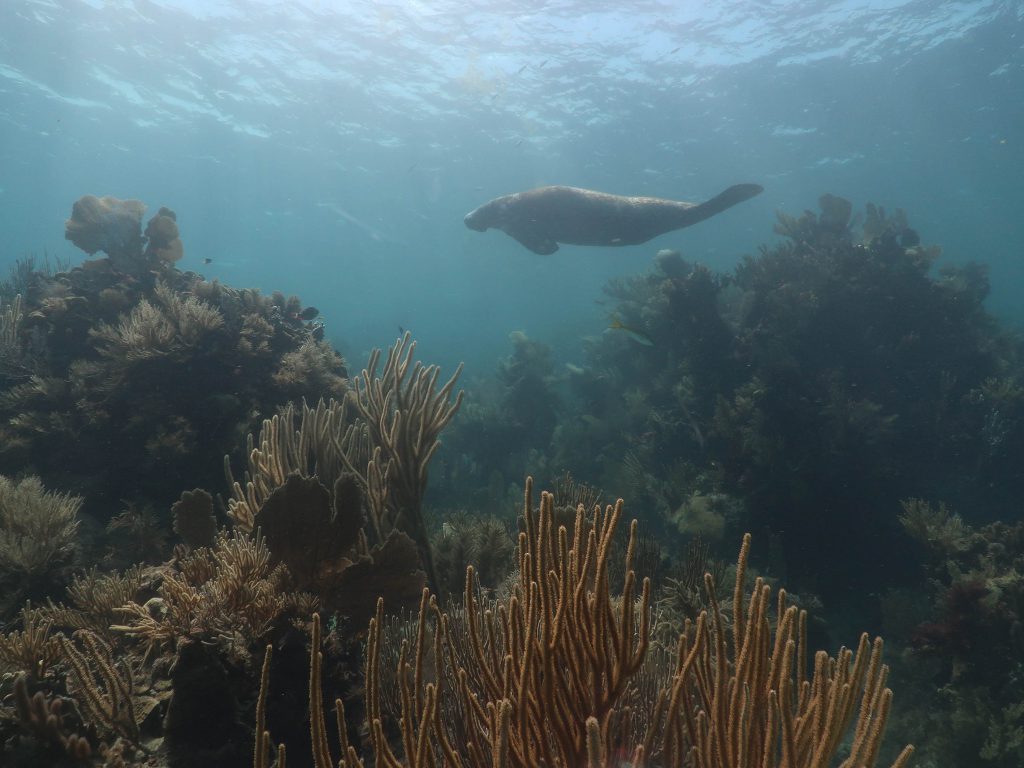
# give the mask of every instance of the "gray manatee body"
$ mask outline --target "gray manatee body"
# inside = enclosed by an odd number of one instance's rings
[[[690,226],[759,194],[764,188],[755,184],[741,184],[730,187],[712,199],[699,204],[646,197],[630,197],[565,186],[548,186],[496,198],[469,213],[464,220],[467,227],[474,230],[500,229],[536,254],[547,255],[558,251],[558,244],[613,246],[637,245],[670,231]]]

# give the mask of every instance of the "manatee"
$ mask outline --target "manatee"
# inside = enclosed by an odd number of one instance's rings
[[[476,231],[499,228],[534,253],[546,255],[556,252],[559,244],[611,246],[623,246],[641,244],[659,235],[695,224],[759,194],[764,189],[756,184],[738,184],[730,187],[712,199],[699,204],[648,197],[631,197],[566,186],[548,186],[496,198],[467,214],[464,220],[467,227]]]

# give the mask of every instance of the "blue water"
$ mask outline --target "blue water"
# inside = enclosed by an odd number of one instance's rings
[[[440,0],[425,2],[259,2],[252,0],[3,0],[0,4],[0,270],[31,251],[84,260],[62,234],[73,201],[85,193],[143,199],[152,213],[163,204],[177,211],[186,256],[178,265],[234,285],[295,293],[324,312],[330,339],[356,364],[407,327],[419,339],[422,358],[449,368],[465,359],[470,374],[485,375],[510,348],[507,334],[518,329],[552,345],[563,361],[578,358],[583,337],[600,334],[609,322],[600,289],[609,277],[644,271],[659,248],[672,248],[723,271],[771,240],[776,210],[797,214],[826,192],[906,210],[924,242],[943,244],[945,262],[983,261],[992,267],[991,310],[1013,323],[1024,321],[1019,295],[1024,284],[1024,53],[1024,5],[1018,0],[651,2]],[[536,256],[500,232],[475,233],[462,226],[464,214],[492,197],[544,184],[565,184],[699,202],[740,181],[761,183],[764,194],[701,224],[628,249],[564,246],[554,256]]]

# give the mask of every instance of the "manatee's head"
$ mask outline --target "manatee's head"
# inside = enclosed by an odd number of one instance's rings
[[[495,228],[500,227],[502,219],[502,214],[505,204],[504,199],[501,198],[488,202],[467,214],[464,219],[465,225],[470,229],[481,232],[485,231],[490,228]]]

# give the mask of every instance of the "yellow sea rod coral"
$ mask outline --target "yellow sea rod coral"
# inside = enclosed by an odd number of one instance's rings
[[[637,595],[633,562],[637,521],[630,526],[623,587],[613,591],[608,575],[609,553],[622,512],[622,502],[589,512],[579,506],[572,531],[554,524],[552,495],[542,494],[539,515],[533,513],[529,479],[523,508],[527,528],[519,536],[520,579],[506,599],[483,611],[470,567],[467,572],[463,620],[457,621],[424,590],[415,640],[403,642],[396,671],[401,711],[397,743],[390,742],[381,709],[383,604],[370,624],[366,666],[366,724],[377,766],[420,768],[428,766],[607,768],[650,766],[660,768],[820,768],[831,765],[849,735],[849,753],[840,768],[874,767],[892,698],[881,659],[882,642],[862,635],[857,650],[841,649],[835,658],[818,651],[808,678],[806,613],[787,603],[784,590],[772,601],[770,588],[759,578],[747,595],[744,576],[751,537],[745,537],[738,564],[732,604],[733,621],[726,625],[711,576],[704,576],[710,607],[684,628],[675,655],[648,654],[652,628],[647,579]],[[320,620],[314,616],[311,660],[310,716],[315,768],[364,766],[361,756],[348,741],[342,704],[334,703],[342,758],[336,762],[330,753],[321,689]],[[268,646],[261,682],[255,747],[257,768],[270,764],[270,738],[265,724],[270,652]],[[904,767],[913,749],[907,746],[893,765]],[[645,669],[647,662],[663,664],[661,671]]]

